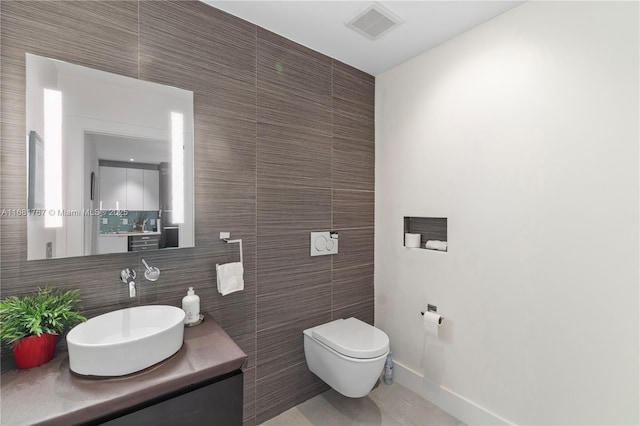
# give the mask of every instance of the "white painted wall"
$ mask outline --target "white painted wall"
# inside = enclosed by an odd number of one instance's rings
[[[639,98],[638,2],[528,2],[376,78],[376,325],[389,334],[400,378],[471,424],[504,420],[519,424],[639,424]],[[443,253],[402,247],[403,216],[448,217],[449,253]],[[424,337],[420,313],[431,302],[446,317],[438,338]]]

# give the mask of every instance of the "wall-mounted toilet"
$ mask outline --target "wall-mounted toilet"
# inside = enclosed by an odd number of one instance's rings
[[[331,387],[340,393],[348,397],[357,398],[366,396],[374,386],[382,371],[389,349],[389,338],[383,331],[355,318],[337,320],[304,330],[304,348],[307,364],[310,370]]]

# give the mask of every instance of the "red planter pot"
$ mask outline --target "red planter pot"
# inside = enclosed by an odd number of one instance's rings
[[[43,364],[51,360],[54,355],[58,336],[46,333],[39,336],[31,336],[23,338],[13,347],[13,352],[17,368],[24,369],[35,367]]]

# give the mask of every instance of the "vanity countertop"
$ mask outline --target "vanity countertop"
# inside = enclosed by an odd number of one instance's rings
[[[205,320],[201,325],[185,328],[183,346],[175,355],[143,371],[122,377],[101,379],[84,378],[70,373],[68,354],[64,352],[58,354],[48,363],[31,369],[5,371],[1,377],[1,407],[0,422],[3,426],[28,424],[67,425],[88,421],[138,404],[198,382],[223,375],[241,368],[247,360],[247,356],[224,331],[211,316],[205,314]]]

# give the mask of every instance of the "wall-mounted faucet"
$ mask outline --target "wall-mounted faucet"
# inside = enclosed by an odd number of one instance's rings
[[[122,270],[120,276],[122,281],[128,285],[129,289],[129,297],[136,297],[136,290],[135,283],[136,273],[133,268],[126,268]]]

